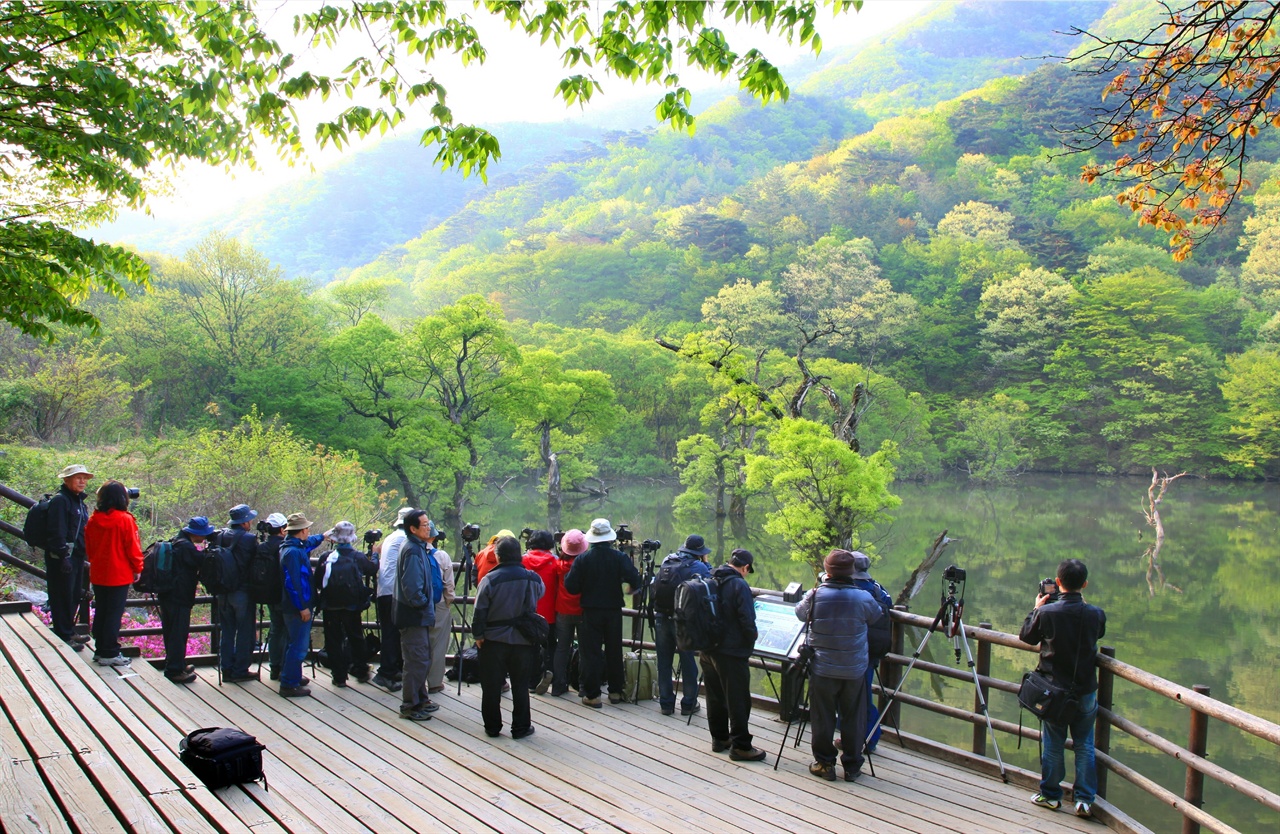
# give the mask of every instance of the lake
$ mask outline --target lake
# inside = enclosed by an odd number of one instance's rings
[[[867,537],[877,557],[871,573],[895,596],[943,529],[954,539],[910,610],[932,616],[940,603],[942,568],[951,563],[967,570],[965,623],[989,622],[998,630],[1016,633],[1034,602],[1038,579],[1053,575],[1061,558],[1082,558],[1091,571],[1085,598],[1108,611],[1108,632],[1102,643],[1115,647],[1117,658],[1185,686],[1207,684],[1213,697],[1280,723],[1280,490],[1275,485],[1182,479],[1172,483],[1161,508],[1166,534],[1157,574],[1143,555],[1155,536],[1140,511],[1150,482],[1146,478],[1028,475],[1007,487],[975,488],[962,481],[898,484],[895,491],[904,500],[892,520]],[[789,559],[785,545],[760,530],[766,506],[757,501],[740,536],[708,519],[677,526],[669,509],[678,486],[634,484],[612,488],[608,498],[563,507],[562,526],[585,528],[597,515],[630,525],[636,540],[660,539],[659,558],[677,547],[688,533],[702,533],[714,551],[708,560],[719,564],[734,547],[747,547],[758,557],[753,586],[781,588],[793,580],[812,586],[813,569]],[[1207,748],[1212,761],[1280,793],[1280,761],[1273,745],[1211,721]],[[546,501],[534,489],[508,489],[473,505],[465,521],[482,524],[482,542],[503,526],[512,530],[547,525]],[[1188,710],[1126,682],[1116,681],[1116,712],[1179,744],[1187,744]],[[1206,809],[1243,832],[1277,831],[1277,815],[1206,778]],[[1186,768],[1113,730],[1112,755],[1180,795]],[[1107,796],[1156,831],[1179,830],[1181,816],[1111,774]],[[902,728],[967,748],[970,727],[904,707]],[[1016,681],[1035,659],[1029,654],[996,648],[992,674]],[[1003,735],[997,739],[1006,761],[1038,772],[1037,747]],[[972,708],[973,684],[949,681],[941,685],[946,703]],[[1019,712],[1012,696],[997,692],[992,695],[992,716],[1016,722]],[[950,644],[934,634],[927,647],[936,662],[952,663]],[[923,694],[939,683],[914,670],[905,690]]]

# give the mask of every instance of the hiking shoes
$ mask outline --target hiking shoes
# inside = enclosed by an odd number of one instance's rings
[[[681,707],[681,716],[690,716],[698,713],[701,709],[700,704],[696,703],[691,707]]]
[[[721,753],[730,749],[731,745],[730,741],[726,739],[724,740],[713,738],[712,745],[712,753]]]
[[[130,658],[120,655],[113,657],[95,657],[94,659],[97,665],[109,667],[122,667],[130,665]]]
[[[408,711],[401,710],[399,714],[402,719],[420,722],[430,720],[432,716],[431,711],[424,708]]]
[[[597,709],[602,708],[602,701],[600,697],[594,697],[594,698],[583,696],[581,699],[581,703],[585,706]]]
[[[174,675],[166,675],[167,679],[176,684],[188,684],[193,682],[198,678],[194,671],[190,671]]]
[[[1075,802],[1075,808],[1074,812],[1077,817],[1088,818],[1092,816],[1092,807],[1091,803],[1081,801]]]
[[[307,697],[311,695],[311,690],[305,685],[290,687],[281,687],[279,693],[282,697],[289,698]]]
[[[553,673],[550,671],[546,671],[534,688],[534,692],[539,695],[545,694],[550,687],[553,679]]]
[[[239,683],[259,680],[259,674],[255,672],[249,672],[228,674],[223,677],[224,682],[228,682]]]
[[[847,767],[844,770],[844,781],[850,783],[855,782],[861,775],[861,769],[851,769]]]
[[[610,692],[608,697],[610,704],[615,705],[623,703],[625,699],[621,693],[614,692]]]
[[[1031,796],[1031,802],[1035,805],[1055,811],[1059,809],[1061,802],[1060,800],[1044,798],[1042,794],[1038,793]]]
[[[393,679],[380,675],[375,675],[372,680],[373,685],[387,690],[393,692],[399,691],[402,687],[395,683]]]
[[[511,735],[513,739],[522,739],[534,734],[535,728],[531,726],[521,730],[513,730]]]
[[[661,707],[661,714],[667,716],[674,715],[675,710],[674,706],[669,706],[665,705]]]
[[[763,761],[766,757],[766,752],[760,748],[751,747],[746,749],[734,748],[730,750],[730,759],[736,761],[743,761],[750,762]]]
[[[834,764],[832,764],[815,761],[809,765],[809,772],[816,777],[829,781],[835,781],[837,777]]]

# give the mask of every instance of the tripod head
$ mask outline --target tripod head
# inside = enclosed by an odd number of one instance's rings
[[[966,571],[951,564],[943,572],[943,582],[946,589],[941,598],[941,605],[939,615],[944,633],[952,639],[956,662],[959,663],[961,659],[961,643],[964,639],[962,617],[964,605],[964,595],[967,576]]]

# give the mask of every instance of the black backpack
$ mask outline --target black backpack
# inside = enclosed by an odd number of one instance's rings
[[[154,594],[171,592],[175,585],[173,550],[172,541],[162,540],[153,543],[144,550],[143,568],[137,581],[133,583],[134,588],[141,593]]]
[[[681,557],[677,554],[670,554],[662,563],[654,579],[652,595],[653,607],[658,613],[671,614],[675,611],[675,600],[677,588],[691,577],[692,570],[689,558]]]
[[[232,551],[228,548],[215,545],[211,539],[200,560],[199,571],[199,578],[205,589],[210,595],[224,595],[237,590],[239,584],[238,571]]]
[[[47,493],[29,509],[25,518],[22,530],[23,537],[32,548],[48,549],[49,539],[49,505],[53,494]]]
[[[674,612],[677,648],[681,651],[715,651],[722,642],[724,621],[720,596],[720,582],[714,578],[695,576],[679,585],[676,591]]]
[[[207,787],[215,789],[243,783],[261,781],[265,790],[268,786],[263,770],[262,752],[267,749],[252,736],[236,728],[203,728],[189,733],[179,744],[180,758]]]
[[[321,608],[348,609],[356,608],[363,611],[369,605],[369,591],[363,583],[363,578],[354,555],[339,552],[337,558],[332,562],[326,564],[323,572],[316,571],[316,588]]]
[[[283,538],[275,535],[258,544],[256,550],[249,563],[245,584],[251,601],[255,604],[278,604],[282,601],[283,583],[279,553]]]
[[[882,616],[874,622],[868,625],[868,655],[871,663],[878,664],[880,660],[890,653],[892,645],[892,619],[890,613],[893,603],[884,601],[887,594],[882,587],[877,584],[876,589],[868,591],[882,610]]]

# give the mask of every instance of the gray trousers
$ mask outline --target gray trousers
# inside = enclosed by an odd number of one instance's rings
[[[452,625],[451,607],[442,600],[435,607],[435,625],[429,629],[430,649],[431,654],[427,681],[428,689],[435,689],[443,686],[446,662]]]
[[[403,668],[402,697],[401,712],[412,712],[426,703],[428,699],[426,683],[431,661],[431,650],[429,628],[416,626],[400,628]]]
[[[863,764],[863,748],[866,732],[865,678],[851,679],[828,678],[813,674],[809,681],[811,742],[814,759],[825,764],[834,764],[837,756],[833,738],[837,728],[837,717],[842,740],[841,763],[846,770],[858,772]]]

